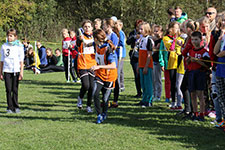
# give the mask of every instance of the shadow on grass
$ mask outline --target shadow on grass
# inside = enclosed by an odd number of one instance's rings
[[[103,126],[109,124],[114,124],[120,126],[124,126],[136,128],[149,131],[149,134],[157,135],[156,136],[159,140],[163,140],[166,142],[170,141],[175,142],[183,143],[184,148],[194,148],[198,150],[215,149],[224,149],[225,147],[224,138],[225,134],[217,129],[204,125],[209,123],[208,121],[204,122],[194,122],[190,120],[186,121],[176,118],[175,112],[169,110],[164,106],[163,108],[164,102],[163,104],[158,102],[156,105],[151,108],[144,109],[136,106],[129,106],[124,109],[124,105],[115,109],[110,108],[108,111],[108,118],[102,124]],[[93,122],[93,116],[82,116],[85,113],[81,113],[81,115],[78,119]],[[97,117],[95,115],[95,122]]]
[[[119,96],[119,107],[115,109],[109,109],[108,114],[108,119],[104,121],[102,125],[113,124],[113,125],[130,127],[138,129],[140,133],[142,129],[150,134],[155,135],[160,140],[167,142],[169,141],[182,143],[185,149],[191,147],[198,150],[213,149],[225,149],[224,138],[224,134],[218,130],[214,128],[207,127],[205,124],[210,124],[207,122],[203,123],[188,121],[184,121],[180,120],[175,117],[175,113],[168,110],[165,106],[167,104],[159,102],[154,103],[154,107],[145,109],[132,105],[141,99],[130,98],[132,97],[125,95]],[[0,111],[0,117],[9,118],[32,120],[48,120],[64,122],[73,122],[76,120],[81,120],[94,123],[96,120],[96,115],[92,114],[88,115],[84,109],[80,110],[75,108],[76,102],[75,95],[77,96],[79,92],[61,92],[63,91],[57,92],[53,90],[60,90],[64,86],[70,90],[73,89],[72,86],[81,86],[76,84],[55,82],[39,81],[26,80],[20,84],[32,84],[39,85],[44,87],[44,92],[55,96],[61,100],[54,100],[27,102],[21,102],[21,109],[27,110],[24,114],[8,115]],[[74,117],[58,117],[50,113],[56,113],[58,112],[65,112],[65,115],[71,115]],[[49,112],[51,116],[47,116],[40,114],[35,115],[36,112],[42,112],[46,113]],[[52,91],[45,91],[45,89],[50,90],[52,89]],[[56,107],[64,107],[65,109],[60,108]],[[112,102],[112,94],[110,100]],[[75,100],[71,100],[73,97]],[[216,146],[220,148],[216,148]]]

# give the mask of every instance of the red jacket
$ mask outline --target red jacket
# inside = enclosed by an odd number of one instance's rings
[[[63,56],[68,56],[69,51],[69,47],[71,44],[71,40],[73,40],[69,37],[67,37],[63,39],[62,44],[62,50]],[[70,50],[70,55],[72,55],[72,53]]]

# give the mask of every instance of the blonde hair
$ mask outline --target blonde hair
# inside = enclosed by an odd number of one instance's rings
[[[208,45],[210,41],[211,32],[210,27],[210,21],[208,17],[205,16],[199,19],[198,20],[198,21],[201,27],[202,24],[208,24],[209,26],[209,30],[206,34],[206,41]]]
[[[167,35],[171,32],[172,28],[175,28],[173,27],[177,24],[180,28],[180,23],[175,21],[174,22],[170,22],[168,26],[168,28],[166,34]],[[180,29],[177,34],[176,32],[177,36],[181,35],[180,34]]]
[[[102,21],[100,18],[96,18],[94,21],[94,23],[95,23],[99,22],[101,25]]]
[[[200,25],[205,24],[209,24],[210,26],[210,21],[208,17],[205,16],[201,17],[201,18],[197,20],[200,24]]]
[[[61,33],[67,32],[68,33],[69,32],[68,29],[64,28],[61,30]]]
[[[221,29],[222,25],[222,22],[225,18],[225,14],[221,14],[217,16],[216,19],[217,28],[220,29]]]
[[[145,22],[142,23],[138,26],[140,27],[141,25],[144,30],[145,34],[145,35],[142,36],[151,35],[152,33],[152,31],[149,23]]]

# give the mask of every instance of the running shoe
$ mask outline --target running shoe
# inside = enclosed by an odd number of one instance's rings
[[[101,114],[100,113],[97,117],[97,124],[98,124],[102,123],[103,119]]]
[[[82,109],[82,98],[81,100],[80,96],[78,96],[77,107],[80,109]]]
[[[89,105],[86,109],[88,113],[92,113],[93,111],[91,107]]]
[[[215,127],[220,128],[222,128],[224,125],[225,127],[224,120],[220,122],[217,122],[215,125]]]

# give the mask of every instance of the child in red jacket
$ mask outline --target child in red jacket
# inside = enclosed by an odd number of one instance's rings
[[[73,80],[75,80],[76,79],[74,74],[74,70],[72,68],[72,51],[70,50],[71,46],[71,40],[72,40],[69,36],[68,30],[67,29],[63,29],[62,32],[63,41],[62,42],[62,48],[63,58],[65,73],[66,79],[68,83],[70,80],[69,71],[71,75]]]

